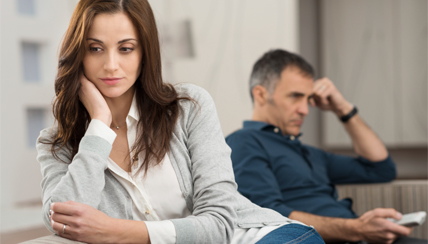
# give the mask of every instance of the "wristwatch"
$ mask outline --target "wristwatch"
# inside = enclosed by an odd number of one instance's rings
[[[358,113],[358,110],[356,106],[354,106],[352,110],[346,115],[340,117],[339,119],[344,123],[345,123],[351,119],[354,115]]]

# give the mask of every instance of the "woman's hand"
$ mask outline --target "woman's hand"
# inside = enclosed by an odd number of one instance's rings
[[[135,243],[150,244],[150,240],[146,224],[142,221],[138,221],[121,219],[116,219],[108,216],[102,212],[88,205],[72,201],[68,201],[66,202],[60,202],[52,203],[50,207],[50,214],[51,226],[57,235],[69,239],[89,243]]]
[[[107,243],[113,239],[115,239],[108,234],[112,234],[113,223],[115,219],[108,216],[102,212],[88,205],[71,201],[65,202],[56,202],[51,205],[51,213],[50,217],[51,221],[51,226],[58,236],[77,241],[89,243]]]
[[[111,126],[112,118],[111,112],[108,106],[106,101],[101,93],[98,89],[92,82],[87,79],[85,75],[82,74],[80,79],[81,85],[79,92],[79,96],[80,100],[83,104],[87,110],[92,119],[97,119],[103,121],[107,126]]]

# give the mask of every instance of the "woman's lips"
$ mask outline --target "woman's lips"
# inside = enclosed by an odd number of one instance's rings
[[[114,85],[118,83],[122,78],[101,78],[101,79],[105,84],[110,85]]]

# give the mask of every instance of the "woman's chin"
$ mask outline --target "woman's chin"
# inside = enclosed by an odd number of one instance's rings
[[[126,91],[124,91],[121,89],[104,89],[106,90],[102,90],[101,93],[105,98],[109,98],[111,99],[118,98],[125,94]]]

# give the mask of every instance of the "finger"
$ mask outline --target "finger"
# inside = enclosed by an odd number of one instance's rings
[[[73,224],[73,216],[58,213],[54,213],[51,217],[51,221],[52,221],[64,224],[71,226],[75,226]]]
[[[317,94],[317,95],[319,98],[320,103],[323,105],[328,105],[330,103],[328,99],[328,96],[329,98],[331,92],[330,89],[331,88],[326,88],[326,89]]]
[[[70,230],[70,226],[66,225],[64,230],[64,224],[59,222],[51,221],[51,224],[52,228],[57,235],[60,236],[64,237],[69,238],[71,237],[68,231]]]
[[[396,209],[390,208],[377,208],[373,210],[374,215],[377,217],[388,218],[393,218],[398,220],[402,218],[402,214],[395,210]]]
[[[81,84],[86,83],[90,82],[88,78],[82,73],[80,77],[80,82],[83,83]]]
[[[309,104],[313,107],[317,106],[316,105],[316,103],[313,97],[312,96],[309,100]]]
[[[323,83],[319,83],[316,85],[314,85],[313,92],[316,93],[320,93],[326,89],[328,88],[328,84]]]
[[[394,242],[398,237],[399,236],[395,234],[390,232],[387,232],[384,237],[384,241],[386,244],[390,244]]]
[[[407,227],[396,224],[387,220],[384,220],[389,223],[386,223],[385,225],[388,231],[389,231],[397,235],[402,236],[407,236],[411,233],[412,229],[412,228]]]
[[[329,79],[324,77],[325,78],[321,78],[315,81],[314,84],[313,89],[316,90],[320,88],[321,86],[325,86],[329,85],[330,80]]]
[[[322,94],[323,91],[326,90],[327,87],[323,85],[319,86],[316,90],[315,88],[314,93],[318,95]]]
[[[53,220],[51,220],[51,223],[52,229],[56,232],[54,233],[60,236],[64,235],[61,233],[63,232],[62,231],[64,227],[64,224],[60,222],[57,222]],[[64,229],[64,233],[64,234],[66,233]],[[65,228],[66,229],[67,229],[67,225]]]
[[[54,213],[58,213],[66,215],[74,215],[75,213],[75,206],[69,203],[57,202],[51,204],[51,211],[52,209]]]
[[[315,106],[321,106],[322,104],[321,97],[317,96],[315,96],[314,95],[313,100],[315,104]]]

